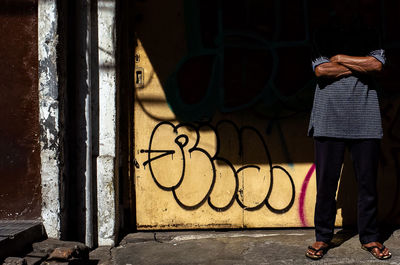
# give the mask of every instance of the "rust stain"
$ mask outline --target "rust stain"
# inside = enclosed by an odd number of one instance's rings
[[[36,219],[40,217],[41,192],[40,185],[39,107],[38,90],[38,48],[37,44],[38,34],[37,0],[27,0],[9,1],[2,1],[0,15],[0,59],[1,63],[0,68],[0,171],[2,185],[0,185],[0,219]]]

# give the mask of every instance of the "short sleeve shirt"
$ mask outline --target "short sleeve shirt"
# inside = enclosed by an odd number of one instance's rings
[[[354,74],[338,79],[318,78],[315,93],[309,126],[308,135],[316,137],[327,137],[357,139],[364,138],[382,138],[383,134],[376,81],[372,75],[360,74]],[[312,65],[313,71],[320,64],[327,63],[332,56],[339,54],[354,56],[373,56],[383,64],[385,64],[385,53],[380,44],[378,32],[372,29],[331,28],[317,32],[314,37]]]

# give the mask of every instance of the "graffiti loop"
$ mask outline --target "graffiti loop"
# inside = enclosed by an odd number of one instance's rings
[[[148,149],[144,149],[140,152],[147,154],[147,160],[143,163],[144,167],[148,166],[152,178],[157,186],[164,191],[171,191],[174,198],[180,207],[187,210],[194,210],[200,208],[206,201],[213,210],[220,212],[228,210],[236,201],[240,207],[248,211],[254,211],[266,206],[272,213],[281,214],[290,210],[294,202],[295,196],[295,187],[292,177],[286,169],[277,165],[273,165],[269,150],[261,134],[254,127],[244,127],[240,128],[230,121],[219,121],[215,127],[209,124],[196,126],[196,125],[184,123],[175,125],[167,121],[163,121],[156,125],[151,134]],[[238,149],[238,157],[244,158],[244,147],[243,140],[247,132],[255,136],[253,140],[259,143],[265,157],[265,163],[268,167],[251,164],[247,164],[236,169],[231,161],[220,151],[222,138],[219,132],[223,126],[230,126],[237,136]],[[269,175],[269,187],[260,203],[250,202],[251,206],[245,203],[244,188],[240,189],[240,179],[244,180],[248,178],[257,177]],[[271,196],[275,182],[280,180],[274,179],[278,170],[290,180],[291,197],[289,202],[282,208],[273,207],[270,202]],[[223,206],[212,200],[218,192],[215,188],[217,181],[217,174],[226,178],[232,178],[227,183],[221,186],[225,194],[231,196]],[[212,132],[216,142],[215,148],[209,146],[204,148],[200,133],[201,129],[207,129]],[[194,185],[197,190],[190,193],[181,191]],[[254,169],[258,170],[256,174],[249,173]],[[190,184],[190,181],[198,184]]]

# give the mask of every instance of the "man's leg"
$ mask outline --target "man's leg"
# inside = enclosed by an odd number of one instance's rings
[[[334,226],[336,214],[336,194],[338,182],[340,175],[343,162],[345,147],[345,141],[341,139],[329,138],[315,138],[315,155],[316,171],[317,193],[314,222],[315,222],[316,241],[321,241],[326,243],[330,242],[333,236]]]
[[[353,161],[356,176],[358,184],[358,227],[360,240],[362,244],[366,244],[370,242],[374,242],[378,241],[377,209],[377,184],[376,186],[380,146],[380,140],[376,139],[367,139],[363,140],[353,140],[350,146],[350,150]]]
[[[383,245],[378,240],[377,209],[377,190],[376,186],[378,166],[380,146],[380,140],[376,139],[367,139],[363,140],[354,140],[350,146],[352,156],[358,184],[358,227],[360,240],[363,246],[377,258],[389,258],[392,256],[387,248],[383,248]]]

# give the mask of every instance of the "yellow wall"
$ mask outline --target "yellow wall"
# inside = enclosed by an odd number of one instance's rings
[[[258,22],[257,5],[247,8],[255,22],[244,33],[238,29],[223,41],[216,44],[205,44],[206,35],[196,35],[200,15],[194,12],[193,6],[182,1],[138,1],[138,11],[136,59],[136,83],[140,74],[144,79],[135,88],[134,121],[134,152],[137,163],[134,174],[135,184],[137,229],[237,228],[248,227],[296,227],[313,226],[313,215],[315,200],[315,168],[313,162],[313,140],[306,136],[314,83],[308,60],[310,43],[308,29],[298,39],[284,40],[285,36],[298,36],[284,26],[280,27],[281,37],[269,42],[268,37],[277,35],[267,26],[270,21]],[[383,142],[379,187],[380,193],[380,216],[384,219],[397,215],[397,172],[400,142],[395,138],[386,137]],[[338,194],[338,206],[337,225],[354,223],[356,215],[356,186],[350,161],[347,157]],[[384,112],[385,131],[389,136],[398,133],[398,99],[392,98],[382,104],[393,106]],[[229,14],[221,5],[215,8]],[[282,10],[282,17],[287,18],[288,12]],[[295,56],[287,59],[287,54]],[[219,34],[206,31],[206,34]],[[236,23],[226,22],[228,26]],[[306,19],[299,17],[302,22]]]

